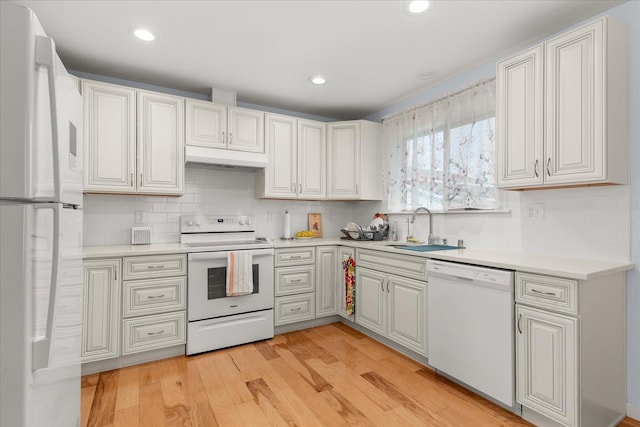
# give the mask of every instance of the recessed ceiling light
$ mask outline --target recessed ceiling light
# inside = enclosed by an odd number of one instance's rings
[[[433,78],[437,76],[438,74],[437,70],[433,69],[424,69],[417,72],[416,75],[417,78],[423,80],[428,80]]]
[[[311,83],[315,84],[316,85],[322,85],[326,83],[326,79],[321,76],[314,76],[309,79]]]
[[[414,0],[412,1],[405,1],[404,5],[404,9],[406,13],[412,16],[421,15],[427,13],[433,9],[433,2],[426,0]]]
[[[133,28],[131,31],[134,36],[139,39],[145,41],[153,41],[155,38],[154,34],[152,33],[148,30],[143,28]]]

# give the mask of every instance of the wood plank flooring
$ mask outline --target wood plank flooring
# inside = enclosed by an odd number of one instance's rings
[[[413,426],[529,426],[524,420],[436,374],[432,371],[343,324],[335,324],[279,335],[269,340],[188,357],[182,356],[82,377],[81,426],[212,426]],[[640,423],[627,418],[620,426],[640,427]]]

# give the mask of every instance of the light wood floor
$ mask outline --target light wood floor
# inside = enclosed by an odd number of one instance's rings
[[[509,412],[437,375],[432,371],[343,324],[335,324],[281,335],[269,340],[188,357],[183,356],[83,377],[82,382],[82,426],[286,426],[341,426],[348,425],[377,426],[519,426],[531,425]],[[640,423],[627,418],[620,426],[640,427]]]

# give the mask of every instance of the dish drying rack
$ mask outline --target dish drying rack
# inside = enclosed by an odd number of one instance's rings
[[[358,224],[358,230],[348,230],[344,228],[340,231],[345,235],[340,238],[346,240],[369,240],[378,241],[387,239],[388,233],[388,224],[386,224],[380,228],[376,230],[365,230],[360,226]]]

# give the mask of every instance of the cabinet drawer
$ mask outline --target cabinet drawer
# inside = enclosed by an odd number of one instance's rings
[[[289,296],[275,298],[275,318],[274,322],[276,326],[281,325],[315,319],[315,296],[313,292],[304,294]]]
[[[516,302],[553,310],[577,315],[578,311],[577,296],[577,281],[575,280],[524,273],[516,272]]]
[[[132,257],[125,257],[123,260],[123,280],[173,276],[186,275],[187,270],[186,265],[186,254],[159,255]]]
[[[123,318],[135,316],[161,313],[186,309],[186,276],[179,276],[177,277],[131,281],[123,282]]]
[[[123,331],[122,354],[124,355],[186,343],[185,337],[186,319],[185,311],[180,312],[140,317],[123,320]]]
[[[427,258],[419,257],[409,255],[390,253],[389,252],[361,249],[356,249],[356,268],[363,267],[382,272],[395,274],[404,277],[412,278],[423,281],[427,281]]]
[[[315,263],[315,247],[303,247],[297,248],[291,248],[275,249],[275,267],[290,266],[311,264]]]
[[[313,292],[315,289],[315,268],[312,264],[307,266],[295,267],[284,267],[275,269],[275,295],[279,296],[296,294],[306,292]]]

